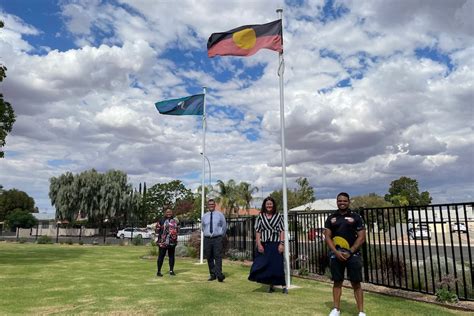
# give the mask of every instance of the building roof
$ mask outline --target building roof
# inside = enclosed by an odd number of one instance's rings
[[[55,214],[51,213],[32,213],[34,217],[38,220],[43,221],[55,221]]]
[[[306,211],[334,211],[338,209],[337,206],[336,199],[332,198],[330,199],[322,199],[292,208],[292,209],[289,210],[295,212]]]

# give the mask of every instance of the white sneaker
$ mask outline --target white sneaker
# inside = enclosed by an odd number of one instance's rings
[[[340,316],[340,311],[338,309],[334,308],[330,313],[329,316]]]
[[[364,312],[359,312],[358,316],[366,316],[366,313]]]

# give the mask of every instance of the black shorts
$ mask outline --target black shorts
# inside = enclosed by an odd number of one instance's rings
[[[347,271],[348,279],[352,282],[356,282],[354,283],[362,282],[362,269],[363,265],[362,263],[362,259],[360,255],[352,255],[347,261],[343,262],[332,256],[330,260],[330,267],[332,278],[332,280],[336,282],[340,282],[344,280],[344,275],[347,267]]]

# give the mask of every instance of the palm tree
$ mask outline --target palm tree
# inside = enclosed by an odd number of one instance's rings
[[[217,181],[217,196],[216,200],[220,205],[223,209],[226,214],[229,215],[235,213],[238,209],[238,200],[237,187],[235,182],[232,178],[226,183],[220,180]]]
[[[258,187],[252,187],[250,183],[245,182],[241,182],[238,186],[238,190],[239,198],[241,204],[245,209],[247,211],[247,215],[248,215],[248,211],[250,207],[250,202],[252,201],[253,197],[252,195],[257,192],[258,192]]]

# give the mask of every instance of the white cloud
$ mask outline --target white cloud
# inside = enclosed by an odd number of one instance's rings
[[[153,105],[158,100],[201,92],[201,86],[207,86],[209,112],[206,154],[211,162],[213,179],[248,181],[268,192],[281,187],[280,125],[277,53],[263,50],[250,58],[231,57],[207,59],[205,43],[209,34],[245,24],[264,23],[276,18],[273,1],[252,2],[184,1],[178,4],[142,0],[113,2],[93,1],[63,1],[62,11],[68,32],[79,48],[61,51],[54,48],[43,55],[32,54],[40,46],[31,36],[43,33],[18,17],[2,13],[11,22],[0,38],[0,53],[8,67],[8,77],[2,84],[5,96],[14,106],[18,116],[12,134],[7,138],[6,159],[0,160],[0,183],[7,188],[17,187],[33,194],[41,209],[48,207],[48,179],[66,171],[79,172],[93,167],[100,171],[114,168],[126,171],[134,183],[146,181],[148,185],[179,178],[194,189],[200,182],[201,123],[198,117],[175,117],[158,115]],[[472,1],[336,2],[349,7],[350,11],[340,19],[324,22],[319,19],[323,1],[310,1],[299,7],[285,7],[285,106],[288,182],[291,187],[297,177],[305,176],[316,189],[317,198],[328,197],[343,189],[355,194],[372,192],[385,193],[392,180],[404,175],[418,179],[422,190],[431,190],[437,202],[465,200],[467,188],[472,190],[474,134],[472,101],[474,97],[472,21],[465,12],[472,9]],[[450,58],[451,65],[416,56],[415,49],[426,47],[437,49]],[[349,78],[352,86],[338,87],[340,81]]]

